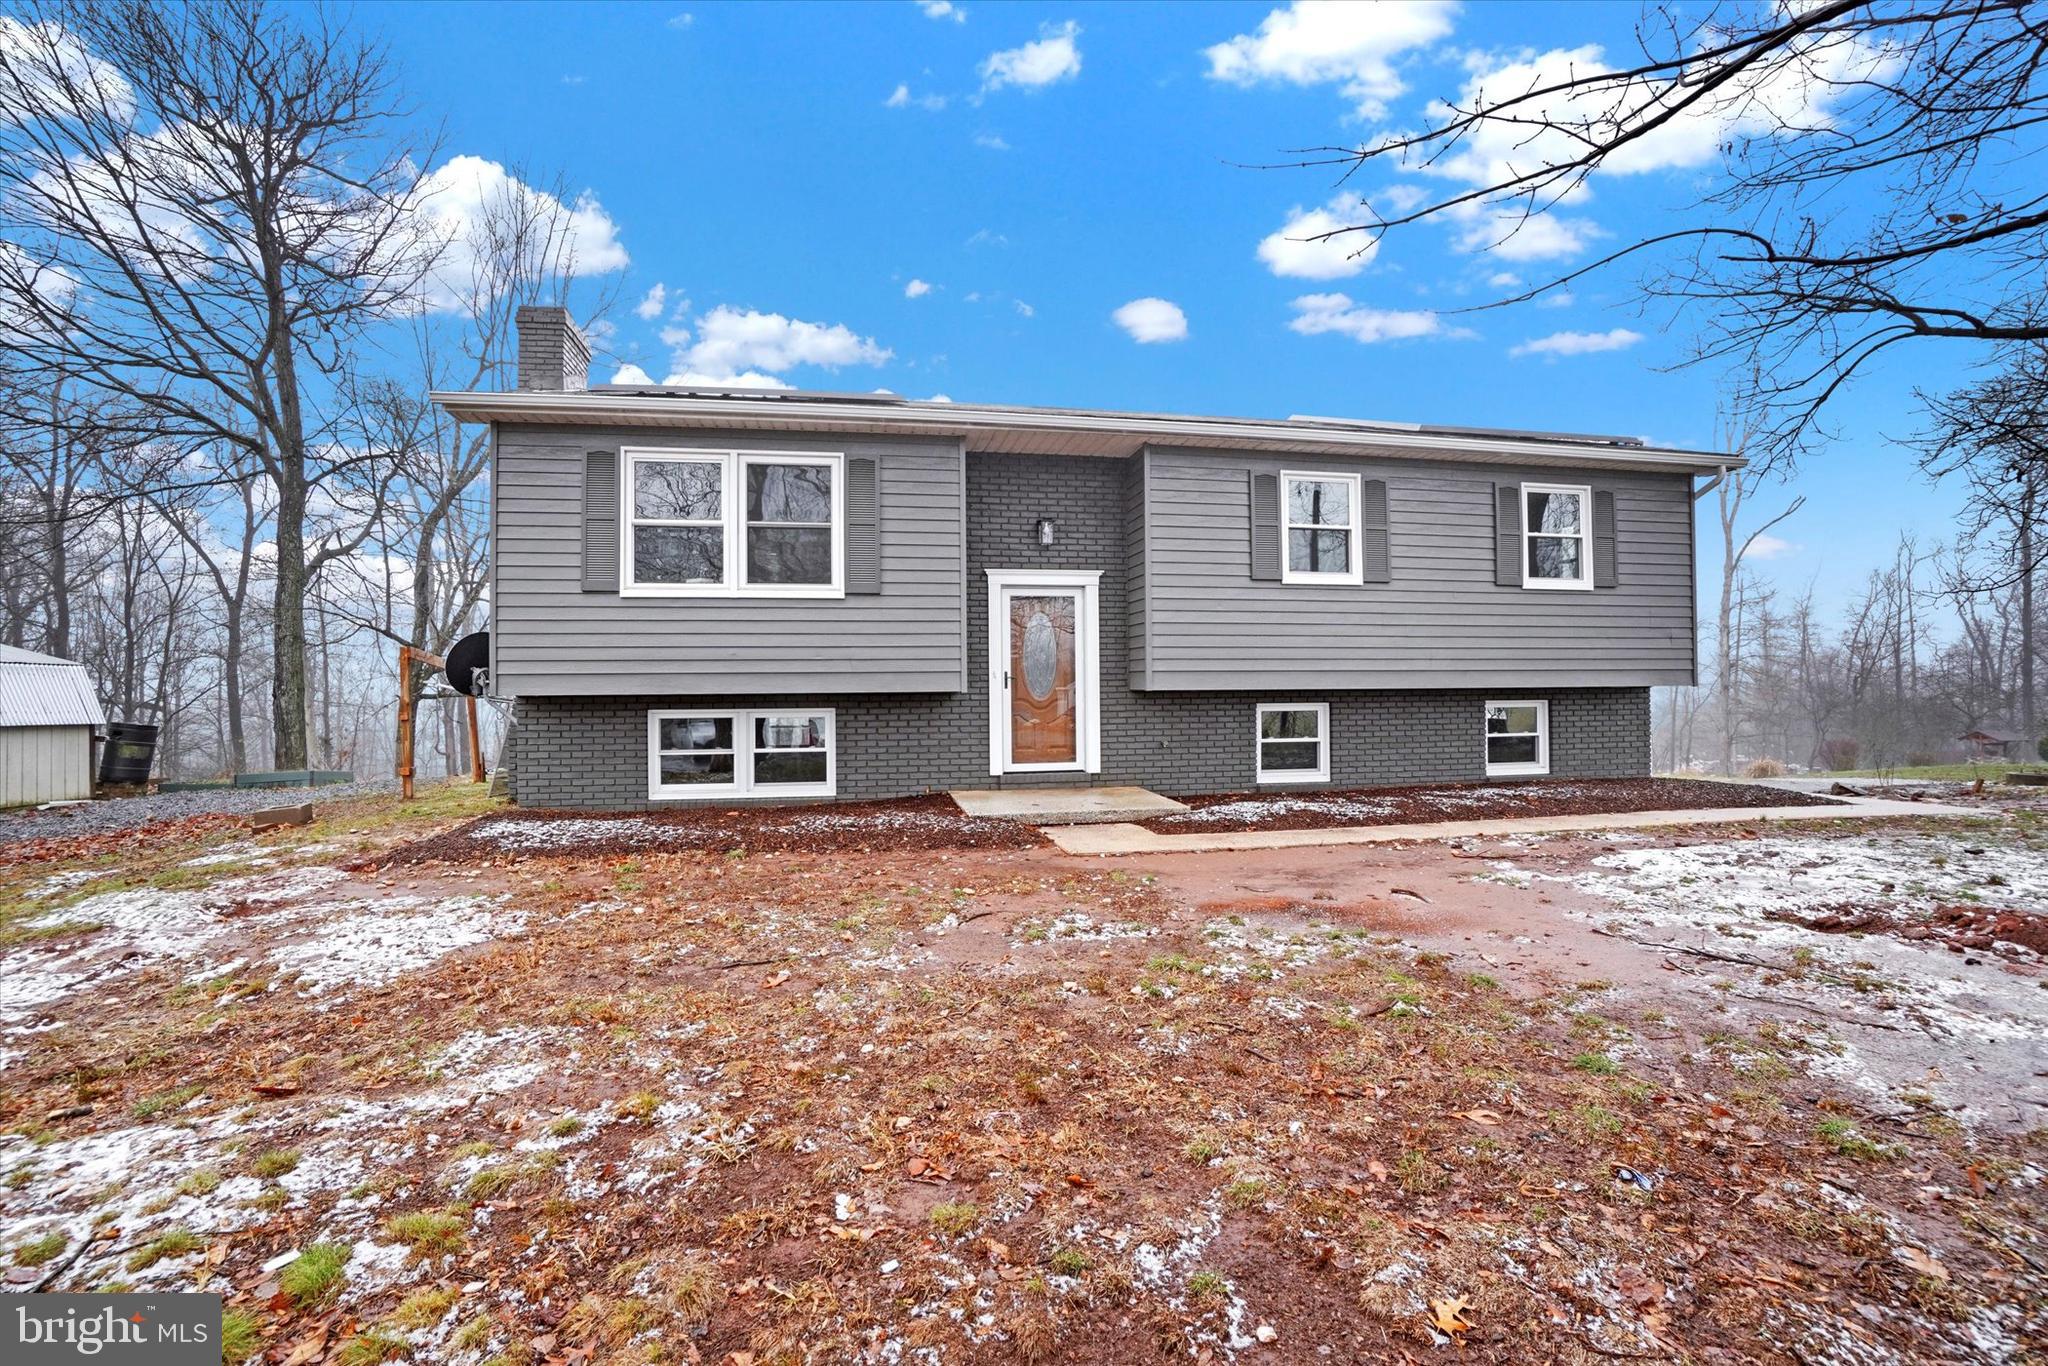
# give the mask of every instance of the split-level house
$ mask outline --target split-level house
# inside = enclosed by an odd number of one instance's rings
[[[526,806],[620,809],[680,802],[870,798],[967,788],[1137,783],[1169,794],[1648,773],[1651,686],[1695,682],[1694,494],[1738,458],[1653,447],[1638,440],[1306,417],[1257,420],[918,401],[887,395],[587,385],[588,346],[562,309],[521,309],[516,392],[436,395],[453,415],[493,426],[490,688],[515,702],[511,791]]]

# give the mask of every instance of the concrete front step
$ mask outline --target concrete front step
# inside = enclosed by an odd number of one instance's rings
[[[1133,785],[1096,787],[959,790],[950,794],[963,811],[970,816],[1021,820],[1036,825],[1058,826],[1084,824],[1131,822],[1186,811],[1186,804]]]

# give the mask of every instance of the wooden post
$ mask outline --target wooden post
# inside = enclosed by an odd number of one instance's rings
[[[469,750],[469,762],[472,783],[484,783],[486,779],[483,768],[479,727],[477,698],[473,695],[465,696]]]
[[[409,684],[411,666],[417,662],[439,670],[446,667],[442,658],[401,643],[398,652],[398,702],[397,775],[400,779],[402,800],[413,800],[414,793],[414,716]]]

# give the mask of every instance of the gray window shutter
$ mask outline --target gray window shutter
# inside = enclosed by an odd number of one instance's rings
[[[1618,587],[1618,569],[1616,557],[1616,522],[1614,493],[1610,490],[1596,489],[1593,494],[1593,572],[1595,589]]]
[[[1501,586],[1521,587],[1524,581],[1522,562],[1522,515],[1521,492],[1519,484],[1496,484],[1494,488],[1496,509],[1496,583]]]
[[[853,457],[846,462],[845,589],[848,594],[878,594],[882,591],[879,552],[878,463],[874,457]]]
[[[586,453],[583,480],[583,520],[582,589],[586,592],[617,592],[620,584],[619,457],[617,451],[591,451]]]
[[[1363,582],[1368,583],[1387,583],[1391,581],[1387,486],[1382,480],[1365,480],[1361,482],[1360,549]]]
[[[1262,581],[1277,581],[1281,579],[1280,512],[1279,480],[1277,475],[1253,472],[1251,476],[1250,503],[1251,579]]]

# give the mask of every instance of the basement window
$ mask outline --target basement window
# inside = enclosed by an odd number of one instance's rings
[[[1328,704],[1280,704],[1259,704],[1256,709],[1257,783],[1266,784],[1325,782],[1329,780]]]
[[[649,797],[660,801],[742,797],[824,797],[836,795],[834,712],[829,709],[795,709],[653,711],[649,713]]]
[[[1549,772],[1548,741],[1548,703],[1542,700],[1517,700],[1513,701],[1490,701],[1485,704],[1485,770],[1488,776],[1544,775]]]

